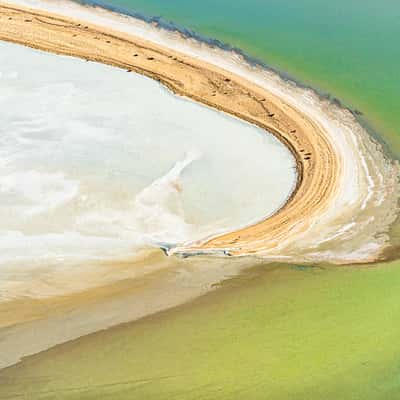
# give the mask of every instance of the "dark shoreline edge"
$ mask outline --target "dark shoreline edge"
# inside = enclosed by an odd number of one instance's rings
[[[102,0],[69,0],[75,3],[88,7],[99,8],[138,19],[149,24],[153,24],[160,28],[170,32],[177,32],[186,38],[193,39],[197,41],[222,50],[233,53],[241,58],[252,67],[257,67],[275,73],[286,82],[294,85],[303,89],[311,90],[323,100],[327,100],[332,104],[350,112],[359,124],[369,133],[371,137],[381,145],[385,154],[393,160],[400,160],[400,156],[395,153],[385,139],[364,116],[363,112],[357,109],[352,108],[336,97],[320,89],[304,83],[298,80],[288,73],[272,66],[258,58],[251,55],[241,49],[230,44],[201,34],[191,29],[167,20],[160,16],[150,16],[138,11],[133,11],[121,6],[116,6],[108,4]]]

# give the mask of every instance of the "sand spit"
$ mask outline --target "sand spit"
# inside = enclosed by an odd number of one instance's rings
[[[385,157],[382,149],[357,122],[350,112],[320,97],[314,92],[282,79],[276,73],[246,64],[242,57],[184,37],[180,34],[163,30],[139,20],[100,9],[82,6],[68,2],[37,1],[21,0],[12,4],[0,3],[0,39],[48,51],[112,65],[148,76],[160,82],[177,94],[246,120],[272,133],[287,146],[296,158],[298,174],[297,186],[285,205],[278,212],[254,225],[229,233],[207,238],[196,243],[166,244],[166,253],[183,255],[204,254],[237,256],[254,255],[270,260],[305,262],[329,262],[339,264],[373,262],[382,258],[389,245],[388,231],[398,212],[399,182],[399,165]]]

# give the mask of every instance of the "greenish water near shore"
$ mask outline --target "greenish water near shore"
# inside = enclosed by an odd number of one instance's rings
[[[292,76],[302,82],[338,98],[351,108],[360,110],[396,154],[400,155],[400,48],[398,41],[400,34],[400,2],[396,0],[385,0],[378,2],[371,0],[340,0],[327,2],[318,0],[238,0],[234,2],[227,0],[210,1],[156,0],[108,0],[101,3],[152,16],[160,16],[165,20],[193,30],[202,35],[228,43],[243,50],[248,54]]]
[[[315,400],[319,399],[336,400],[397,400],[400,387],[399,357],[400,313],[398,290],[400,283],[400,264],[393,263],[374,267],[320,268],[276,266],[270,264],[224,283],[221,288],[189,304],[128,324],[79,339],[25,360],[20,364],[0,372],[0,399],[39,399],[186,400],[196,399],[257,400]]]

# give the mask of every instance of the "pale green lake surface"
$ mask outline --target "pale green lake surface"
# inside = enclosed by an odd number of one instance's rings
[[[267,266],[224,284],[222,288],[190,304],[108,331],[92,335],[56,348],[0,373],[0,398],[47,399],[172,399],[321,400],[397,400],[400,392],[400,262],[370,267],[311,268],[300,266]],[[150,15],[157,15],[202,34],[231,44],[305,83],[329,93],[362,112],[398,156],[400,149],[400,115],[399,110],[400,72],[400,2],[393,0],[377,2],[369,0],[340,0],[333,2],[314,0],[239,0],[231,3],[226,0],[193,2],[178,0],[112,1],[107,4]]]

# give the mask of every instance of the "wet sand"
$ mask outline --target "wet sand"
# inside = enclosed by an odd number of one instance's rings
[[[247,267],[254,265],[254,261],[246,263],[242,260],[212,260],[202,257],[188,261],[165,257],[161,251],[153,251],[140,263],[136,262],[135,266],[128,262],[110,265],[110,274],[117,273],[116,269],[132,270],[132,268],[142,269],[147,272],[140,276],[133,276],[79,292],[40,298],[25,297],[0,303],[0,370],[16,363],[26,356],[38,353],[52,347],[98,331],[105,330],[120,324],[133,321],[188,302],[217,288],[221,282],[238,275]]]

